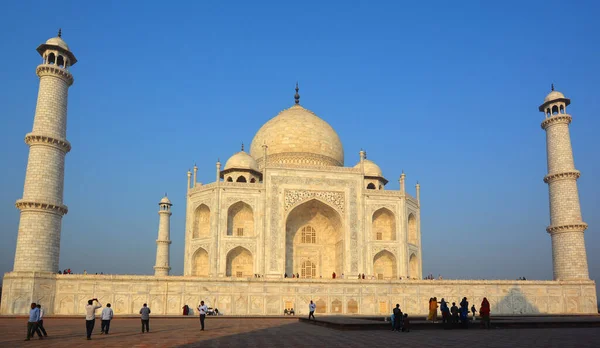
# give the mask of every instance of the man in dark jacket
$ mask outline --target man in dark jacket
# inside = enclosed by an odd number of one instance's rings
[[[396,306],[393,310],[394,318],[394,331],[401,331],[401,325],[403,317],[403,314],[398,303]]]

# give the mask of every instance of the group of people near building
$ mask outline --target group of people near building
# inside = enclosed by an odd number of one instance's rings
[[[48,336],[43,324],[44,312],[40,304],[32,303],[27,328],[27,336],[25,340],[28,341],[37,333],[40,340]],[[86,336],[87,340],[91,340],[92,333],[95,326],[96,314],[96,310],[102,308],[102,305],[97,298],[89,299],[85,307],[86,331]],[[114,314],[111,304],[107,303],[105,308],[101,311],[101,334],[108,335],[110,328],[110,324]],[[149,333],[150,329],[149,324],[151,311],[145,302],[139,312],[141,321],[142,333]],[[205,318],[209,309],[202,300],[198,308],[201,327],[201,331],[204,331],[205,325]]]
[[[396,304],[396,306],[393,310],[390,319],[392,326],[392,331],[401,332],[410,332],[410,321],[407,313],[403,313],[400,308],[400,304]]]
[[[429,309],[428,320],[435,324],[438,320],[438,309],[439,307],[442,314],[442,321],[445,329],[450,329],[457,326],[468,328],[469,324],[469,312],[472,312],[472,318],[474,321],[477,311],[475,305],[472,305],[469,310],[469,303],[466,297],[464,297],[457,307],[456,302],[452,302],[452,306],[443,298],[438,303],[437,296],[429,299],[428,305]],[[490,327],[490,305],[488,300],[484,296],[479,311],[482,327],[489,329]]]

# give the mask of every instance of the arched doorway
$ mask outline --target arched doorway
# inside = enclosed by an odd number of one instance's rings
[[[251,252],[246,249],[242,247],[238,246],[230,251],[227,255],[226,266],[226,276],[231,277],[253,277],[253,258]]]
[[[209,260],[207,251],[203,248],[199,248],[194,254],[192,258],[192,275],[196,276],[205,277],[209,275]]]
[[[386,250],[382,250],[374,256],[373,263],[373,267],[374,273],[378,279],[396,279],[397,277],[396,257],[390,252]]]
[[[290,212],[286,220],[286,254],[285,273],[291,274],[301,273],[304,262],[309,261],[315,268],[315,277],[330,278],[333,272],[340,276],[343,272],[344,247],[342,221],[338,212],[328,205],[316,199],[312,199],[297,206]]]
[[[420,279],[419,262],[417,257],[414,253],[410,255],[409,262],[409,277],[413,279]]]
[[[254,224],[253,211],[250,205],[240,201],[230,206],[228,210],[228,214],[227,235],[230,236],[243,237],[254,236]]]
[[[202,204],[198,207],[197,207],[194,213],[193,234],[192,238],[204,238],[210,236],[210,210],[206,204]]]
[[[372,226],[373,240],[385,240],[387,241],[396,239],[396,223],[394,214],[390,210],[385,208],[382,208],[374,212],[372,219]]]
[[[417,227],[416,220],[415,216],[411,213],[408,218],[408,242],[411,244],[417,245],[418,243]]]

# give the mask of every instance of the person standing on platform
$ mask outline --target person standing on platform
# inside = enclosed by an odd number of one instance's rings
[[[141,319],[142,327],[142,333],[144,333],[144,330],[149,333],[149,315],[151,311],[149,307],[148,308],[146,303],[144,303],[142,308],[140,310]]]
[[[34,332],[38,334],[39,339],[43,339],[43,338],[38,328],[39,316],[39,310],[36,305],[36,303],[32,303],[31,306],[29,318],[27,325],[27,337],[24,341],[28,341],[34,336]]]
[[[488,300],[484,297],[479,311],[481,318],[481,323],[484,328],[489,329],[490,329],[490,304]]]
[[[309,306],[309,316],[308,318],[310,321],[311,315],[314,321],[315,319],[314,313],[316,309],[316,305],[311,299]]]
[[[41,331],[43,333],[44,337],[46,337],[48,336],[46,331],[43,325],[43,322],[44,310],[42,309],[40,304],[37,304],[37,308],[39,309],[39,313],[38,330]]]
[[[86,312],[86,322],[87,340],[91,340],[91,336],[95,323],[95,310],[102,307],[97,298],[93,299],[88,300],[88,303],[85,308]],[[97,305],[93,305],[94,301],[96,301]]]
[[[113,311],[110,303],[108,303],[101,313],[101,334],[108,334],[109,332],[110,327],[110,323],[113,317]]]
[[[205,325],[205,320],[208,309],[209,308],[205,305],[204,301],[201,301],[201,303],[198,309],[200,315],[201,331],[204,331]]]
[[[402,325],[401,325],[403,318],[403,314],[400,308],[400,304],[396,304],[396,306],[393,310],[394,318],[394,331],[396,331],[400,332],[401,330]]]

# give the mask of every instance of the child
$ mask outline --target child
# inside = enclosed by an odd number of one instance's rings
[[[405,313],[403,317],[404,320],[403,321],[402,332],[410,332],[410,323],[408,318],[408,314]]]
[[[471,308],[471,311],[473,315],[473,321],[475,321],[476,311],[477,313],[475,305],[473,304]]]

